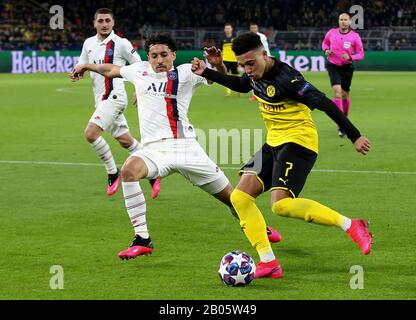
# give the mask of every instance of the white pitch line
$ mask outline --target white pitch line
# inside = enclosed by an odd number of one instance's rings
[[[27,161],[5,160],[0,160],[0,164],[9,164],[32,165],[45,165],[68,166],[84,166],[97,167],[101,167],[104,165],[100,163],[93,163],[71,162],[61,162],[39,161]],[[354,170],[332,169],[313,169],[312,172],[333,173],[345,173],[368,174],[384,174],[407,175],[416,175],[416,172],[392,171],[380,171],[376,170],[372,171],[368,170]],[[238,170],[242,167],[234,167],[224,166],[220,169],[227,170]]]

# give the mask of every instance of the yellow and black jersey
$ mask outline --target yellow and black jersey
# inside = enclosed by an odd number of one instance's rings
[[[272,68],[257,81],[253,81],[246,73],[241,77],[225,75],[207,68],[201,75],[210,80],[219,83],[235,91],[246,93],[252,90],[259,101],[259,108],[267,129],[267,144],[274,147],[291,142],[296,143],[308,149],[318,153],[318,136],[316,128],[311,116],[311,111],[315,108],[323,111],[341,127],[353,142],[360,137],[360,133],[343,114],[332,101],[305,79],[300,72],[285,63],[275,60]]]
[[[232,37],[228,38],[227,37],[221,40],[221,45],[222,55],[223,61],[230,62],[237,62],[237,60],[234,52],[232,49],[232,42],[233,38]]]

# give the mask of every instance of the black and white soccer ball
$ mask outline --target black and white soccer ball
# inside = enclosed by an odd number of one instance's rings
[[[251,256],[244,252],[240,251],[233,251],[228,253],[223,256],[220,263],[218,272],[221,280],[225,285],[234,286],[244,286],[249,284],[253,281],[256,268],[255,262]]]

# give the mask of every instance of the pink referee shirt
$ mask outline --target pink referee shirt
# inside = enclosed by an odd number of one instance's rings
[[[328,31],[323,41],[322,46],[322,50],[324,51],[328,49],[332,51],[332,54],[328,58],[329,62],[336,65],[343,65],[350,64],[354,61],[358,61],[364,59],[364,51],[361,39],[358,33],[351,30],[344,34],[340,32],[339,28],[333,28]],[[342,54],[346,53],[349,54],[352,60],[353,61],[349,61],[342,58]]]

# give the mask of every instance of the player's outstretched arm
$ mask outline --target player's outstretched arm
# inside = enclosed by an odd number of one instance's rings
[[[369,139],[361,135],[359,131],[351,122],[338,108],[330,99],[324,96],[317,107],[317,109],[325,112],[334,122],[338,124],[343,131],[346,132],[348,138],[352,141],[357,152],[366,155],[370,150],[371,145]]]
[[[121,67],[116,65],[110,64],[81,64],[76,66],[75,65],[74,69],[70,75],[71,82],[72,81],[77,81],[83,78],[83,76],[86,71],[90,71],[98,73],[108,78],[114,78],[121,77],[120,71]]]
[[[192,61],[192,72],[205,78],[210,81],[218,83],[234,91],[243,93],[247,93],[252,90],[249,77],[244,77],[234,76],[223,74],[208,68],[203,60],[202,62],[199,58],[195,57]]]

